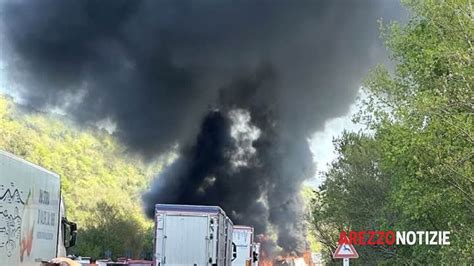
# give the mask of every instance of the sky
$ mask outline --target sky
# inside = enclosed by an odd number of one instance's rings
[[[347,113],[339,117],[333,118],[325,122],[323,129],[316,132],[309,140],[310,148],[313,155],[313,160],[316,166],[316,173],[314,177],[307,180],[306,185],[310,186],[316,190],[321,185],[325,178],[323,172],[327,171],[331,162],[335,159],[337,155],[333,144],[333,140],[341,136],[343,131],[356,132],[365,129],[362,125],[353,123],[352,116],[357,113],[357,100],[351,104]]]

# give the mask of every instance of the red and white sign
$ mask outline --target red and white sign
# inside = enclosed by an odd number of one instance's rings
[[[358,258],[359,256],[356,250],[352,244],[349,244],[349,240],[343,242],[346,242],[344,243],[339,244],[333,255],[333,258],[343,258],[341,259],[348,258]]]

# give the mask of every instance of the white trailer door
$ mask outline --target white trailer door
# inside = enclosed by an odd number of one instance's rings
[[[164,263],[165,265],[182,266],[191,266],[189,265],[203,266],[208,264],[209,257],[208,246],[208,236],[209,224],[208,217],[204,216],[184,216],[166,215],[164,229],[164,241],[163,245]]]
[[[250,228],[246,228],[242,229],[243,228],[234,227],[233,232],[232,240],[236,246],[237,256],[235,260],[231,262],[233,266],[244,266],[251,265],[247,263],[252,261],[251,254],[252,232]]]

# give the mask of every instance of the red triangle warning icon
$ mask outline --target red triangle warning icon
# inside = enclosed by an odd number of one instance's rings
[[[356,250],[352,244],[349,244],[349,240],[347,239],[346,243],[348,244],[339,244],[337,248],[333,254],[333,258],[358,258],[359,256]]]

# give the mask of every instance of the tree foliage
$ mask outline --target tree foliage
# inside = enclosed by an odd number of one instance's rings
[[[63,118],[17,108],[11,99],[0,95],[0,148],[55,172],[61,176],[61,191],[66,204],[66,210],[69,219],[77,223],[80,230],[78,237],[78,245],[74,250],[78,255],[104,257],[104,250],[111,250],[113,256],[123,256],[131,253],[135,258],[141,255],[152,245],[144,232],[149,229],[151,222],[144,217],[141,206],[141,193],[146,189],[152,172],[159,170],[159,164],[146,165],[138,158],[130,155],[108,132],[92,127],[88,129],[78,129],[73,122]]]
[[[85,229],[79,230],[79,240],[78,245],[74,249],[93,257],[103,257],[107,254],[114,259],[121,256],[132,257],[151,258],[152,246],[151,242],[153,234],[151,225],[147,228],[143,228],[136,216],[131,215],[127,213],[119,206],[115,206],[106,201],[100,201],[94,210],[93,215],[85,224]]]
[[[361,248],[363,252],[370,252],[363,258],[373,262],[393,262],[409,264],[434,263],[465,263],[473,261],[472,245],[474,241],[474,179],[472,174],[474,126],[472,117],[474,113],[473,68],[473,7],[469,0],[447,0],[443,1],[407,1],[406,5],[411,9],[413,15],[407,25],[393,24],[381,27],[395,66],[393,72],[379,66],[368,77],[364,88],[367,95],[356,121],[365,124],[372,132],[370,136],[346,134],[336,142],[339,156],[327,174],[327,179],[313,208],[313,223],[322,236],[328,235],[326,248],[333,250],[334,238],[343,225],[356,230],[387,229],[404,231],[413,230],[451,230],[450,246],[396,246],[392,250],[381,247]],[[379,251],[384,255],[373,255]]]

